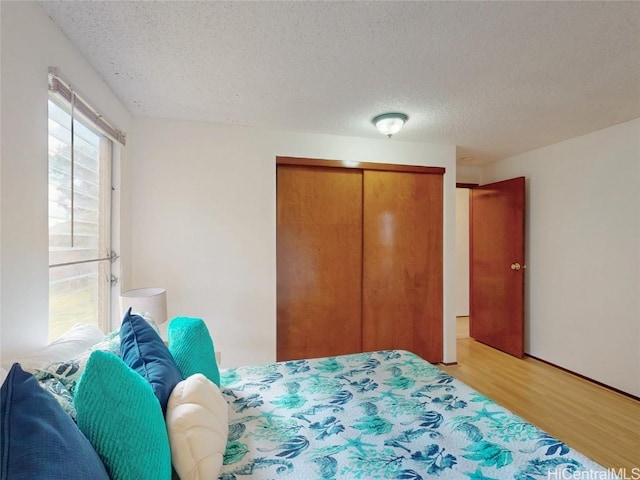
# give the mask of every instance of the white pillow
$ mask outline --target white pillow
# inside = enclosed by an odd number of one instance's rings
[[[22,369],[26,371],[32,371],[48,363],[59,362],[72,358],[103,340],[105,335],[100,328],[95,325],[79,323],[75,325],[63,335],[45,347],[33,353],[14,360],[12,364],[16,362],[21,364]]]
[[[168,431],[173,466],[181,480],[200,480],[217,478],[221,469],[228,436],[228,407],[219,388],[202,374],[194,374],[176,385],[169,398],[165,417]]]

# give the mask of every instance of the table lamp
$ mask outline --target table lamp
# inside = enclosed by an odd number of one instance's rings
[[[133,313],[145,313],[154,320],[160,331],[162,338],[166,340],[167,320],[167,313],[166,290],[162,288],[140,288],[131,290],[121,293],[120,300],[121,318],[130,307]]]

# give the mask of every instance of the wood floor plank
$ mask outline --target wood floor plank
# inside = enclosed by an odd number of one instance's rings
[[[633,470],[640,474],[640,402],[532,358],[517,359],[469,338],[457,338],[458,365],[440,366],[443,370],[542,429],[546,431],[605,467],[616,469],[624,468],[630,475]]]

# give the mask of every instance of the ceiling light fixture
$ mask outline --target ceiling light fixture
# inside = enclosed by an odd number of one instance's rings
[[[372,122],[382,134],[386,135],[390,138],[394,134],[400,131],[403,126],[408,119],[408,115],[401,113],[384,113],[373,118]]]

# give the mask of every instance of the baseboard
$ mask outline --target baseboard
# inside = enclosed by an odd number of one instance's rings
[[[440,362],[440,364],[447,366],[451,366],[458,365],[458,364],[457,360],[456,362]]]
[[[611,386],[563,367],[535,356],[525,353],[525,356],[541,362],[563,371],[570,374],[582,379],[590,382],[614,392],[630,398],[637,401],[640,401],[640,397],[634,395]]]

